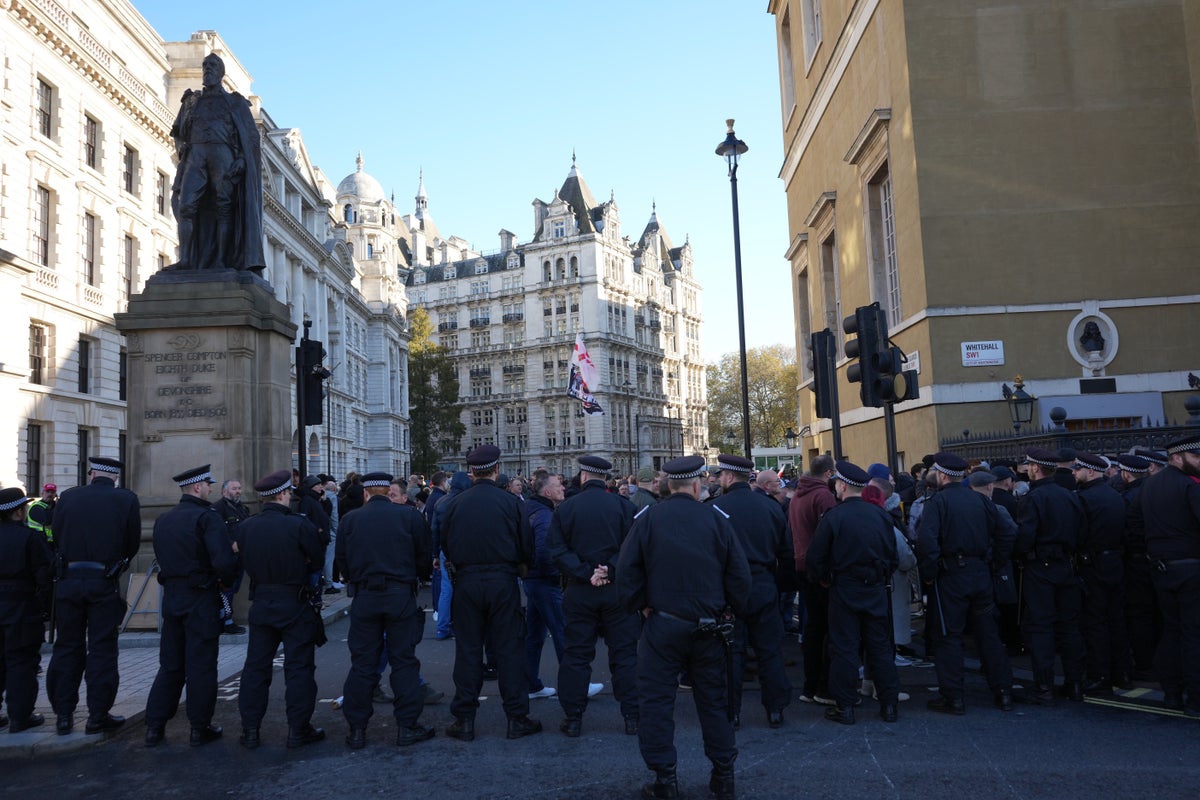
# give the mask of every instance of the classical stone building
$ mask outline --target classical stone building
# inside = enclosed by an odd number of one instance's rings
[[[465,438],[443,454],[443,464],[453,467],[467,450],[484,443],[497,443],[505,453],[507,472],[524,475],[539,467],[573,474],[578,455],[597,454],[609,458],[618,472],[633,472],[639,464],[657,466],[669,457],[704,451],[707,426],[705,367],[700,358],[701,288],[696,280],[690,244],[675,246],[654,212],[636,241],[623,234],[616,200],[598,203],[574,163],[552,201],[534,200],[533,237],[523,244],[508,229],[499,231],[499,249],[488,254],[470,251],[460,239],[441,240],[430,217],[423,185],[417,196],[417,212],[404,218],[414,238],[412,267],[406,271],[410,302],[428,309],[440,342],[449,352],[458,367]],[[592,390],[606,413],[583,416],[579,401],[565,396],[575,335],[581,335],[601,378]]]
[[[830,327],[843,348],[842,318],[876,300],[887,312],[892,338],[919,365],[920,397],[896,407],[900,461],[910,464],[963,430],[1005,430],[1013,425],[1001,389],[1019,373],[1038,400],[1032,424],[1046,423],[1054,406],[1067,410],[1069,427],[1103,429],[1183,418],[1188,371],[1197,369],[1190,336],[1200,296],[1194,261],[1200,249],[1200,91],[1200,5],[1186,0],[1137,0],[1120,3],[1015,3],[996,0],[770,0],[778,37],[785,158],[780,172],[787,192],[797,348],[803,354],[812,332]],[[844,452],[865,463],[884,456],[881,410],[863,408],[838,356]],[[804,391],[800,421],[814,432],[802,442],[808,456],[832,448],[829,421],[816,419],[810,393]],[[799,385],[810,386],[808,359],[800,358]]]
[[[336,204],[337,191],[309,159],[298,130],[276,126],[250,91],[251,77],[214,31],[200,31],[184,42],[164,42],[129,2],[69,3],[53,0],[11,0],[0,5],[0,286],[6,300],[0,322],[0,405],[12,413],[0,432],[0,484],[22,484],[35,493],[48,481],[65,488],[84,480],[88,455],[126,455],[125,348],[112,320],[151,274],[175,260],[176,228],[169,202],[175,155],[170,130],[183,90],[200,86],[200,62],[215,51],[226,63],[226,87],[250,97],[263,139],[265,277],[290,309],[293,323],[312,320],[311,337],[325,341],[332,373],[326,425],[307,429],[310,472],[386,466],[399,473],[407,468],[406,298],[393,261],[357,257],[357,243]]]

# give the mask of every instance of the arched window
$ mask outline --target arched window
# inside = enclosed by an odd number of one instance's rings
[[[548,282],[552,280],[551,264],[548,260],[543,263],[543,278],[544,282]]]
[[[353,210],[351,204],[347,203],[343,208],[344,216],[344,221],[349,222],[353,222]]]
[[[558,279],[566,279],[566,267],[564,259],[560,258],[556,260],[555,269],[555,274]]]
[[[578,277],[579,273],[578,266],[578,259],[574,256],[570,258],[570,277],[574,278]]]

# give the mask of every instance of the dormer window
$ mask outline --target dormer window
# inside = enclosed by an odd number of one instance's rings
[[[552,221],[552,238],[564,238],[566,235],[566,221],[561,219]]]
[[[419,270],[414,273],[414,283],[418,285],[426,283],[426,274],[423,270]]]
[[[508,257],[507,263],[507,268],[512,269],[518,268],[520,264],[520,260],[518,254],[513,254]]]
[[[488,265],[486,261],[480,259],[475,265],[475,275],[482,275],[487,274],[488,270]]]

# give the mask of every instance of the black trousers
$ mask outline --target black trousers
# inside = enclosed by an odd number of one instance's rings
[[[963,637],[969,620],[972,625],[977,646],[989,686],[993,693],[1012,687],[1013,676],[1007,653],[999,635],[992,577],[987,564],[982,561],[973,561],[964,566],[941,572],[932,589],[937,595],[942,613],[941,622],[946,632],[938,631],[936,665],[940,693],[947,698],[963,699],[964,690]]]
[[[275,655],[283,643],[286,713],[289,727],[303,729],[310,721],[316,704],[315,657],[316,626],[320,623],[310,605],[300,601],[293,592],[289,598],[256,598],[250,612],[249,641],[239,687],[238,702],[243,728],[252,729],[259,727],[267,709]],[[269,624],[258,623],[255,618],[264,616],[273,621]],[[270,614],[261,614],[263,605],[269,605]]]
[[[1125,564],[1125,613],[1128,636],[1135,668],[1141,672],[1149,672],[1154,668],[1155,654],[1162,634],[1163,618],[1159,608],[1153,577],[1154,570],[1145,554],[1129,556]]]
[[[72,713],[78,705],[80,680],[86,676],[87,688],[87,705],[90,716],[102,716],[110,710],[115,700],[119,684],[118,657],[118,629],[126,611],[126,602],[120,597],[117,581],[98,576],[89,578],[69,577],[58,580],[55,599],[56,636],[52,657],[46,672],[47,694],[56,714]]]
[[[565,591],[563,601],[564,627],[564,652],[558,675],[558,692],[562,709],[568,717],[582,715],[587,705],[587,694],[598,637],[603,635],[609,654],[609,666],[613,679],[614,696],[620,704],[622,716],[639,716],[637,692],[637,644],[641,629],[641,614],[625,612],[618,603],[616,584],[599,587],[572,583]]]
[[[1156,656],[1156,671],[1165,693],[1187,693],[1187,704],[1190,709],[1200,711],[1200,564],[1186,565],[1168,565],[1166,572],[1155,572],[1154,578],[1160,605],[1163,611],[1164,625],[1163,633]]]
[[[680,672],[687,671],[691,677],[693,698],[701,728],[705,754],[713,763],[732,764],[738,754],[733,726],[727,715],[727,689],[724,645],[720,640],[710,636],[700,637],[695,636],[695,624],[652,613],[645,621],[638,647],[637,683],[640,701],[639,747],[645,764],[652,768],[677,765],[677,751],[674,744],[674,711]]]
[[[1113,679],[1132,674],[1132,657],[1126,632],[1124,588],[1124,570],[1120,554],[1099,557],[1100,563],[1082,566],[1080,572],[1083,588],[1081,627],[1086,649],[1086,672],[1090,679],[1108,678]]]
[[[734,651],[734,667],[735,671],[733,707],[737,713],[741,712],[744,667],[747,644],[752,646],[758,659],[758,671],[762,703],[767,712],[779,711],[790,705],[791,685],[786,675],[782,650],[784,627],[778,604],[779,594],[774,577],[766,573],[756,573],[754,577],[748,605],[755,610],[736,622]]]
[[[1080,583],[1069,560],[1050,562],[1034,562],[1024,567],[1022,592],[1024,604],[1023,633],[1031,659],[1035,681],[1041,686],[1052,686],[1054,679],[1054,658],[1056,649],[1062,661],[1065,681],[1082,681],[1084,665],[1084,644],[1079,625],[1081,602]]]
[[[424,616],[417,606],[413,587],[402,585],[380,591],[359,589],[353,600],[348,644],[351,656],[351,667],[343,687],[343,713],[351,728],[365,728],[373,713],[372,693],[380,678],[380,660],[386,642],[388,663],[391,667],[390,684],[394,698],[393,711],[397,725],[402,728],[415,726],[423,708],[419,679],[420,663],[415,654],[415,649],[423,636]]]
[[[187,688],[186,711],[190,723],[194,728],[211,724],[216,702],[218,641],[220,634],[220,596],[217,588],[197,589],[180,584],[168,584],[164,589],[162,607],[162,625],[160,637],[159,668],[148,697],[145,718],[148,727],[160,727],[176,715],[183,689]]]
[[[484,640],[490,644],[495,659],[504,711],[509,718],[526,716],[529,710],[528,681],[524,651],[525,623],[516,576],[501,572],[459,572],[453,588],[452,611],[455,633],[456,653],[453,675],[456,690],[450,711],[457,718],[474,718],[483,681]]]
[[[22,722],[30,717],[35,707],[38,693],[37,678],[37,667],[40,661],[40,647],[45,638],[44,627],[37,602],[33,597],[25,599],[0,600],[0,696],[7,701],[8,715],[13,722]]]
[[[802,572],[800,576],[804,594],[807,613],[802,646],[804,669],[804,681],[803,694],[808,696],[829,694],[828,680],[829,658],[827,644],[829,625],[829,590],[816,581],[808,579]]]
[[[874,681],[881,704],[895,704],[898,698],[899,684],[892,643],[892,622],[888,613],[887,594],[891,591],[886,585],[874,587],[834,586],[829,593],[829,647],[831,658],[829,673],[829,691],[839,707],[853,706],[857,701],[858,673],[860,662],[860,650],[865,653],[866,667]]]

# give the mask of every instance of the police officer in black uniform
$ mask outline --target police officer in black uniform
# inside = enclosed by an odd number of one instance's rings
[[[372,472],[361,477],[367,501],[340,520],[335,549],[335,567],[344,578],[353,601],[348,642],[352,664],[343,686],[343,712],[350,729],[346,742],[351,749],[360,749],[366,746],[366,728],[373,713],[372,696],[380,676],[380,656],[386,643],[398,745],[407,746],[432,738],[436,730],[417,721],[424,705],[419,680],[420,663],[414,652],[423,634],[424,614],[415,602],[420,580],[428,580],[432,570],[431,536],[427,520],[413,505],[393,503],[387,493],[393,477],[385,472]]]
[[[1114,684],[1132,688],[1132,659],[1125,628],[1124,607],[1124,547],[1126,531],[1126,507],[1122,498],[1106,479],[1107,461],[1094,453],[1077,453],[1074,473],[1077,484],[1077,495],[1085,511],[1086,527],[1080,543],[1078,570],[1083,584],[1083,602],[1081,624],[1085,645],[1088,682],[1084,686],[1085,695],[1112,695]]]
[[[79,700],[78,689],[86,667],[88,719],[85,730],[89,735],[119,728],[125,718],[109,714],[119,686],[118,659],[118,629],[127,607],[118,588],[119,577],[138,550],[141,536],[140,503],[135,493],[115,486],[124,465],[114,458],[98,457],[89,459],[89,484],[64,491],[56,505],[52,525],[57,544],[56,635],[52,658],[46,672],[46,690],[56,715],[56,733],[67,736],[73,729],[73,715]]]
[[[567,737],[579,737],[586,704],[597,637],[603,634],[607,646],[615,699],[619,701],[627,735],[637,734],[638,710],[636,681],[637,641],[641,626],[640,615],[621,606],[614,583],[617,556],[633,522],[634,505],[625,498],[608,492],[604,478],[612,468],[611,462],[596,456],[579,457],[582,484],[578,493],[561,503],[553,514],[545,542],[550,556],[567,583],[563,596],[564,652],[558,675],[558,694],[565,718],[560,728]],[[592,582],[593,575],[598,571],[608,580]]]
[[[835,492],[841,502],[821,518],[806,558],[810,577],[829,586],[829,690],[837,705],[826,709],[825,718],[848,726],[855,723],[860,648],[865,652],[867,665],[874,679],[883,722],[896,722],[899,685],[892,643],[892,623],[890,615],[891,577],[899,565],[892,518],[886,511],[861,499],[862,490],[871,480],[861,467],[847,461],[838,461],[834,476]]]
[[[1014,535],[1003,525],[996,507],[989,498],[962,483],[968,463],[952,453],[938,453],[931,468],[935,473],[939,491],[925,503],[918,527],[919,570],[938,608],[939,630],[935,660],[941,696],[927,702],[930,710],[957,715],[965,714],[964,694],[963,635],[969,621],[973,627],[977,646],[996,706],[1004,711],[1012,710],[1012,670],[999,635],[994,598],[993,572],[1011,561]]]
[[[644,762],[655,774],[655,780],[642,786],[643,798],[674,798],[678,796],[673,714],[680,672],[689,672],[706,755],[713,764],[709,788],[720,798],[734,798],[734,763],[738,753],[729,707],[727,662],[732,636],[730,613],[745,615],[752,589],[750,569],[737,535],[723,510],[699,502],[701,476],[706,472],[703,457],[686,455],[663,465],[671,494],[639,512],[618,558],[616,580],[621,601],[629,612],[641,612],[645,619],[639,646],[637,672],[640,703],[639,746]]]
[[[291,472],[285,469],[269,474],[253,485],[263,502],[262,512],[242,521],[236,529],[237,548],[250,583],[249,640],[237,698],[243,727],[240,743],[249,750],[260,746],[260,725],[267,708],[275,655],[282,642],[284,657],[285,697],[289,730],[286,747],[295,748],[324,740],[326,731],[311,724],[316,694],[314,648],[325,641],[322,620],[312,603],[313,597],[309,577],[315,565],[324,563],[324,552],[316,526],[307,517],[290,512]]]
[[[456,652],[453,676],[457,691],[450,707],[456,721],[447,728],[447,735],[465,741],[473,741],[475,717],[484,676],[483,646],[486,637],[494,652],[505,714],[508,718],[507,738],[515,739],[542,731],[541,721],[529,719],[528,679],[524,652],[525,626],[517,575],[534,562],[534,538],[523,501],[496,483],[501,451],[493,445],[483,445],[468,453],[467,462],[473,483],[470,488],[453,497],[444,498],[438,506],[446,509],[441,523],[442,549],[453,568],[452,616],[454,621]]]
[[[1051,705],[1055,702],[1054,679],[1054,655],[1057,641],[1065,678],[1062,692],[1073,701],[1083,701],[1082,680],[1084,665],[1084,645],[1079,626],[1081,592],[1073,564],[1086,523],[1082,506],[1074,492],[1063,487],[1056,477],[1060,454],[1040,448],[1029,448],[1026,460],[1031,486],[1020,507],[1015,548],[1016,561],[1022,565],[1023,633],[1031,659],[1035,685],[1028,697],[1033,704]]]
[[[1157,651],[1155,666],[1163,690],[1165,706],[1200,718],[1200,435],[1191,435],[1168,444],[1169,465],[1145,481],[1141,495],[1148,554],[1155,568],[1154,580],[1164,621],[1164,631]]]
[[[1123,484],[1122,498],[1125,505],[1125,612],[1128,638],[1130,643],[1135,678],[1148,678],[1152,673],[1155,653],[1162,632],[1162,617],[1159,611],[1153,581],[1153,570],[1147,554],[1145,531],[1140,499],[1141,490],[1150,468],[1150,462],[1138,455],[1124,454],[1117,457]]]
[[[753,647],[758,659],[758,673],[761,686],[761,698],[770,728],[779,728],[783,722],[783,710],[790,702],[791,686],[786,675],[782,650],[784,631],[782,618],[778,611],[779,588],[775,579],[781,566],[794,569],[792,540],[782,506],[766,494],[751,491],[748,481],[754,467],[752,460],[737,455],[719,454],[721,494],[711,502],[728,514],[750,566],[753,583],[747,614],[738,618],[735,645],[735,671],[732,704],[735,714],[735,727],[740,721],[742,681],[747,643]]]
[[[163,585],[159,663],[159,669],[149,693],[145,715],[146,724],[145,745],[153,748],[163,741],[166,722],[175,716],[185,684],[187,689],[186,711],[191,726],[190,744],[197,747],[221,737],[222,727],[211,724],[216,702],[218,641],[222,624],[219,619],[221,585],[230,586],[237,577],[238,561],[221,517],[208,501],[213,481],[209,464],[173,476],[182,493],[179,503],[154,521],[154,552],[160,568],[158,580]]]
[[[44,534],[26,525],[27,504],[35,502],[38,497],[27,497],[19,487],[0,489],[0,695],[7,699],[8,717],[0,710],[0,728],[7,724],[11,734],[41,725],[45,717],[33,712],[37,698],[37,667],[40,661],[40,648],[45,633],[42,615],[44,598],[48,599],[51,583],[53,554]]]

